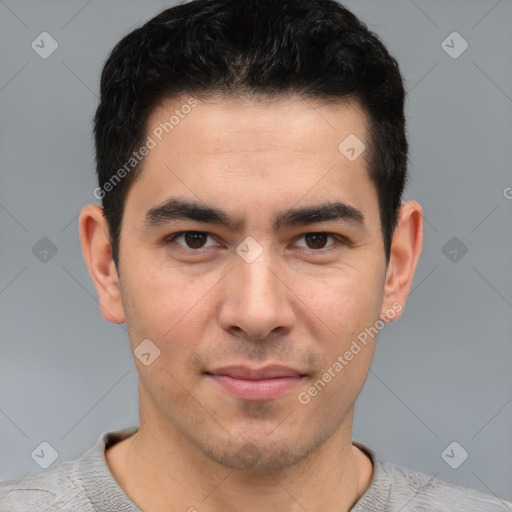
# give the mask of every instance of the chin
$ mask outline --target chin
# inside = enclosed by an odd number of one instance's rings
[[[245,429],[243,434],[232,436],[216,442],[208,436],[208,443],[203,443],[199,448],[204,454],[214,462],[227,468],[242,471],[260,472],[262,473],[279,471],[295,464],[305,458],[321,445],[326,440],[311,438],[296,441],[290,433],[289,428],[283,428],[280,436],[271,430],[267,433],[264,429],[249,434]],[[274,429],[277,427],[274,422]]]

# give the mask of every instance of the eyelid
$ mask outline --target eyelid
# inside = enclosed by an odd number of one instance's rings
[[[322,234],[334,238],[335,242],[324,248],[317,249],[313,249],[306,247],[299,248],[302,249],[318,253],[325,253],[340,246],[352,246],[353,244],[344,236],[334,233],[323,231],[309,231],[299,234],[295,241],[297,241],[303,238],[307,235]],[[201,233],[210,237],[214,236],[210,232],[195,230],[186,230],[177,232],[170,235],[165,238],[163,244],[169,244],[175,241],[175,239],[187,233]],[[213,246],[212,245],[195,249],[187,247],[177,244],[181,249],[195,253],[199,253]]]
[[[203,234],[212,238],[212,234],[208,232],[195,230],[187,230],[174,233],[165,238],[163,243],[166,245],[171,243],[175,241],[175,239],[185,234],[190,233],[198,233]],[[184,250],[198,253],[209,248],[213,246],[213,245],[208,246],[199,248],[200,249],[195,249],[177,244],[180,248]]]
[[[307,232],[300,235],[297,239],[295,243],[300,240],[304,239],[305,236],[310,235],[316,235],[321,234],[334,239],[334,242],[327,246],[319,249],[314,249],[306,247],[300,247],[301,249],[308,250],[314,252],[320,253],[327,252],[341,245],[346,245],[342,237],[336,234],[322,231],[316,232]]]

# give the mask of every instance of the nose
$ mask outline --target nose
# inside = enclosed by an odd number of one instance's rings
[[[249,263],[241,259],[227,275],[223,281],[223,299],[219,316],[221,327],[232,334],[240,336],[241,332],[249,339],[260,340],[278,332],[282,335],[290,331],[297,319],[293,309],[294,294],[283,272],[272,255],[270,249],[265,249],[261,255],[253,262]]]

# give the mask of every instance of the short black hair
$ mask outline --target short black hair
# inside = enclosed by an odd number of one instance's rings
[[[216,93],[241,96],[256,95],[275,97],[297,94],[305,98],[333,101],[343,98],[356,98],[369,119],[368,148],[368,172],[377,192],[386,263],[389,262],[391,242],[407,178],[408,148],[404,112],[405,90],[398,64],[375,34],[351,12],[334,0],[193,0],[165,10],[122,38],[111,51],[101,74],[101,96],[94,120],[96,159],[99,186],[94,195],[101,200],[109,230],[113,259],[119,272],[119,245],[125,199],[131,185],[143,166],[132,158],[147,136],[146,129],[148,117],[163,101],[187,94],[193,97],[207,97]],[[126,168],[129,160],[132,168]]]

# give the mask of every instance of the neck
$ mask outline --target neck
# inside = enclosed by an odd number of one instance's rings
[[[142,415],[139,431],[127,439],[111,447],[106,453],[107,462],[115,479],[134,503],[142,510],[149,512],[167,511],[171,509],[204,512],[232,512],[243,509],[248,512],[281,510],[285,512],[318,512],[333,509],[333,503],[338,511],[348,511],[365,492],[370,483],[373,469],[371,461],[365,454],[352,444],[351,429],[344,424],[321,446],[308,456],[292,466],[274,472],[240,471],[225,467],[216,463],[168,426],[155,428],[156,422],[143,422]],[[353,411],[347,419],[347,426],[352,424]]]

